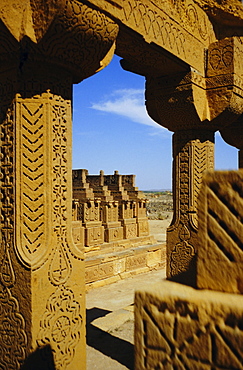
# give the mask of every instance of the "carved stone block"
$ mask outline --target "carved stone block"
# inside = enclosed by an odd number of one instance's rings
[[[133,219],[126,219],[122,221],[123,225],[124,239],[129,239],[138,237],[137,236],[137,224],[134,222],[137,220]]]
[[[148,267],[152,267],[158,265],[162,263],[162,250],[160,249],[156,249],[158,250],[153,250],[148,252],[147,257],[147,263]],[[165,263],[165,258],[164,261]]]
[[[85,230],[85,246],[89,246],[88,247],[92,246],[96,246],[101,244],[104,243],[104,227],[99,225],[97,226],[93,225],[95,226],[89,227],[88,226]]]
[[[202,370],[219,369],[243,369],[243,327],[242,323],[243,311],[243,296],[217,292],[201,291],[179,284],[165,281],[147,289],[136,292],[135,299],[135,370],[162,369],[198,369]]]
[[[123,228],[121,227],[113,227],[105,229],[105,241],[108,242],[112,242],[118,240],[122,240],[123,238]]]
[[[137,222],[137,230],[139,238],[141,236],[145,236],[149,235],[149,226],[148,219],[140,220],[140,218]]]
[[[205,176],[203,184],[199,209],[199,241],[198,256],[197,279],[197,287],[204,289],[210,289],[235,293],[243,293],[243,226],[242,222],[243,218],[243,170],[238,171],[221,171],[209,173]]]

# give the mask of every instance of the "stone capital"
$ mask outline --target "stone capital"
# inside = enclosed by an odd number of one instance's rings
[[[61,68],[71,74],[73,82],[77,83],[95,73],[106,66],[110,61],[114,53],[115,47],[115,42],[118,32],[118,25],[112,20],[98,10],[92,8],[81,2],[71,0],[67,1],[57,1],[51,0],[36,3],[27,0],[23,1],[4,1],[0,11],[0,28],[2,36],[0,44],[0,65],[5,66],[7,69],[11,63],[21,70],[32,62],[42,65],[48,63],[56,67]]]
[[[227,126],[236,120],[243,112],[243,70],[240,61],[242,60],[243,46],[240,38],[233,37],[212,43],[207,50],[204,75],[190,68],[185,72],[182,72],[160,77],[152,76],[147,76],[146,83],[146,105],[149,115],[158,123],[172,131],[191,129],[204,129],[216,131]]]

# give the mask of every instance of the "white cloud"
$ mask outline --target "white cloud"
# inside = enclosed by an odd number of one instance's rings
[[[125,117],[130,120],[134,122],[142,124],[153,127],[157,129],[161,132],[163,128],[151,119],[148,114],[145,107],[144,96],[144,90],[136,89],[121,89],[113,92],[105,99],[97,103],[93,103],[91,107],[93,109],[104,112],[116,114]]]

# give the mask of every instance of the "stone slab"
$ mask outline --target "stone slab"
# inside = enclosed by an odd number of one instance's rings
[[[131,310],[121,309],[110,313],[103,317],[100,317],[93,321],[92,324],[101,330],[109,332],[117,329],[126,322],[129,321],[133,321],[134,319],[134,314]]]
[[[190,287],[168,281],[164,281],[160,283],[135,293],[135,370],[164,369],[168,370],[177,369],[195,369],[199,370],[224,369],[243,370],[243,295],[223,293],[206,290],[196,290]]]
[[[199,229],[198,236],[199,240],[197,270],[197,287],[204,289],[210,289],[235,293],[243,293],[243,189],[243,170],[237,171],[224,171],[208,172],[205,177],[203,183],[199,202]]]

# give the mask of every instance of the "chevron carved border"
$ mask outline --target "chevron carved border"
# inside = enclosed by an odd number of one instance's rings
[[[22,221],[17,223],[17,252],[23,263],[34,267],[43,261],[44,256],[49,248],[49,235],[47,218],[51,220],[48,208],[51,194],[45,191],[48,178],[48,139],[49,141],[48,129],[50,117],[48,117],[48,109],[44,98],[29,99],[24,99],[18,98],[16,110],[16,120],[18,127],[16,127],[16,146],[19,146],[19,155],[16,159],[17,175],[18,179],[17,183],[16,196],[18,200],[16,212],[18,219]]]

